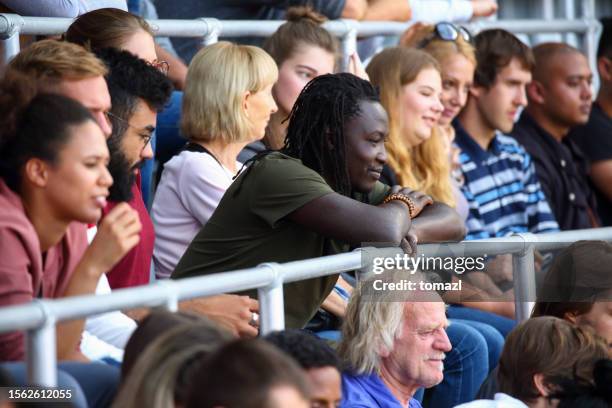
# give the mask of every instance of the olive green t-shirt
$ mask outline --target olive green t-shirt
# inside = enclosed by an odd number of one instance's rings
[[[290,214],[307,203],[327,194],[333,193],[332,189],[318,173],[303,165],[300,161],[275,151],[253,163],[248,171],[243,172],[226,192],[212,216],[191,243],[172,274],[172,279],[203,275],[253,267],[265,262],[275,262],[282,263],[318,257],[348,251],[348,245],[327,238],[285,218]],[[284,284],[285,316],[287,328],[302,328],[312,317],[320,305],[331,291],[339,275],[322,277]],[[379,182],[369,198],[372,204],[378,204],[386,194],[388,188]],[[244,292],[256,298],[256,290]]]

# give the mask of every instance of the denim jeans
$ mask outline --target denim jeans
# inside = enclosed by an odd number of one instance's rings
[[[106,407],[110,406],[115,396],[119,385],[120,373],[119,369],[102,363],[92,363],[70,362],[65,361],[58,364],[58,387],[65,388],[71,388],[73,391],[72,401],[73,406],[81,408],[94,407]],[[10,363],[2,363],[0,366],[8,372],[18,386],[25,386],[27,383],[26,367],[24,362],[12,362]]]
[[[460,322],[477,330],[484,338],[487,344],[489,363],[489,373],[497,366],[505,341],[504,337],[492,326],[485,323],[475,321],[459,319],[452,319],[453,322]]]
[[[512,329],[516,326],[516,322],[513,320],[493,313],[484,311],[469,307],[465,307],[460,305],[450,305],[447,310],[447,316],[451,319],[459,319],[479,322],[484,323],[495,328],[505,338]]]

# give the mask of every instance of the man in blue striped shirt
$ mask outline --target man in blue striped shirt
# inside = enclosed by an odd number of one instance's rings
[[[506,236],[516,232],[531,232],[536,233],[558,231],[558,226],[547,202],[537,178],[533,162],[523,147],[506,134],[511,133],[518,110],[527,105],[525,87],[531,80],[531,72],[534,62],[532,51],[512,34],[503,29],[485,30],[475,37],[475,44],[478,64],[467,104],[455,122],[456,136],[455,142],[461,149],[461,168],[465,181],[463,192],[468,201],[470,210],[466,226],[468,230],[467,239],[473,239]]]

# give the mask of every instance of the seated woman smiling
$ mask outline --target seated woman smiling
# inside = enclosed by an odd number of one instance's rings
[[[419,239],[431,229],[444,228],[448,239],[459,239],[464,231],[461,221],[452,209],[442,206],[431,206],[432,200],[425,194],[396,186],[390,187],[377,182],[388,157],[384,145],[388,132],[388,117],[379,100],[377,91],[371,84],[350,74],[327,74],[314,79],[302,91],[291,112],[285,145],[281,151],[264,153],[254,157],[251,164],[228,189],[211,218],[193,240],[174,271],[173,279],[252,267],[265,262],[286,262],[345,252],[365,242],[382,242],[395,246]],[[337,274],[284,285],[286,327],[301,327],[310,319],[337,281]]]

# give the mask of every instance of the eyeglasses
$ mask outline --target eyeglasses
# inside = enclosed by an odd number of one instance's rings
[[[157,69],[162,73],[165,75],[167,75],[169,71],[169,64],[167,61],[161,60],[154,60],[150,62],[147,63],[151,66]]]
[[[472,36],[469,31],[465,28],[461,26],[457,26],[452,23],[448,22],[442,22],[437,24],[436,23],[434,30],[431,35],[428,36],[418,43],[417,48],[423,48],[429,44],[432,40],[436,39],[440,39],[444,41],[455,41],[461,36],[466,42],[471,43],[472,41]]]
[[[143,130],[136,127],[132,125],[126,120],[114,114],[109,111],[105,111],[105,115],[110,122],[112,118],[122,123],[127,127],[132,128],[136,131],[138,135],[142,140],[144,144],[143,149],[149,144],[153,136],[152,132],[146,135],[142,134]]]

